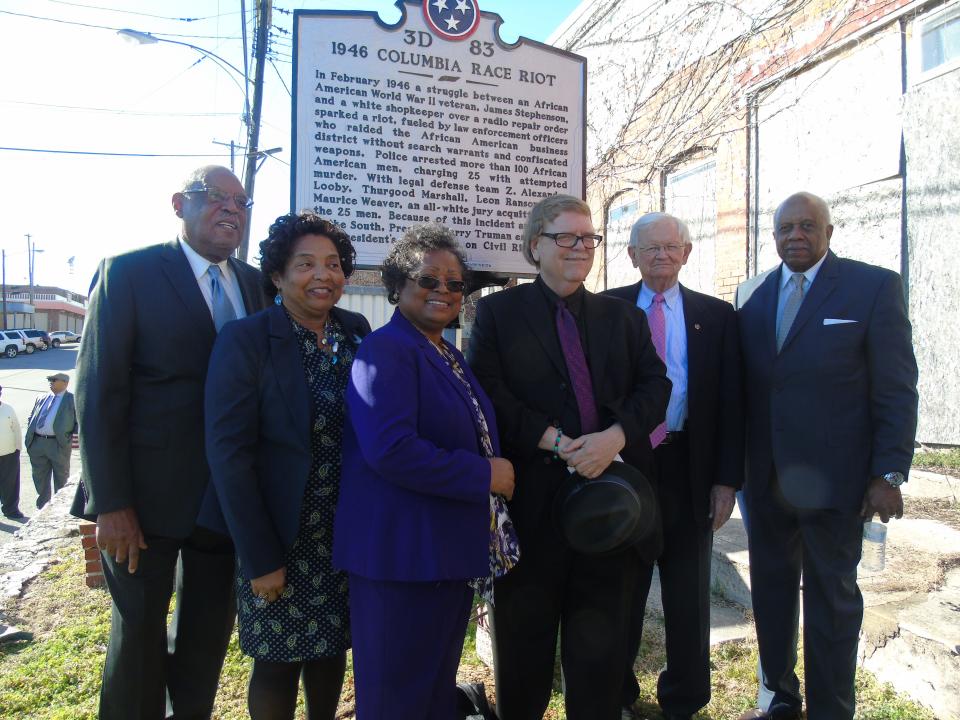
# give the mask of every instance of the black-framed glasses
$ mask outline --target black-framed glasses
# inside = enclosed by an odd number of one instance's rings
[[[583,246],[588,249],[596,248],[603,240],[603,236],[598,234],[582,235],[564,232],[550,233],[545,232],[540,235],[553,239],[557,246],[565,248],[574,248],[578,242],[582,242]]]
[[[419,287],[429,290],[435,290],[443,284],[450,293],[461,293],[465,290],[466,283],[461,280],[448,280],[444,281],[429,275],[421,275],[417,276],[408,276],[409,279],[415,281]]]
[[[183,194],[200,193],[207,193],[207,204],[226,204],[228,200],[233,200],[237,207],[243,209],[249,209],[253,206],[254,201],[246,196],[241,194],[233,195],[212,187],[205,187],[196,189],[185,190]]]

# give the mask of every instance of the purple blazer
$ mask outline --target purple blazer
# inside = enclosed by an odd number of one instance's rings
[[[489,574],[489,511],[490,464],[481,451],[475,420],[475,409],[465,388],[427,339],[397,310],[388,324],[364,338],[355,357],[346,397],[348,420],[344,427],[342,477],[335,522],[333,564],[340,569],[374,580],[413,581],[465,579]],[[496,455],[499,448],[493,407],[460,353],[453,350],[484,412]]]

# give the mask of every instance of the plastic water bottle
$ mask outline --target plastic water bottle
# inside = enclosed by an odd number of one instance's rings
[[[875,522],[866,522],[863,526],[862,556],[860,563],[861,569],[868,572],[879,572],[883,570],[885,565],[885,548],[887,529],[886,524]]]

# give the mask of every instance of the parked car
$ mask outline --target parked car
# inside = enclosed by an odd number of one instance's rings
[[[62,344],[69,343],[78,343],[82,339],[80,335],[71,331],[56,331],[49,333],[52,347],[57,348]]]
[[[51,347],[51,339],[49,335],[46,331],[30,328],[32,329],[22,329],[20,330],[26,337],[28,345],[32,343],[35,345],[35,349],[46,351]],[[30,352],[29,348],[26,352]]]
[[[0,349],[2,349],[3,354],[10,358],[16,357],[18,353],[26,351],[26,345],[24,337],[17,331],[0,331]]]
[[[38,349],[38,344],[34,339],[29,339],[21,329],[3,330],[8,339],[12,335],[22,340],[24,347],[20,350],[30,355]]]

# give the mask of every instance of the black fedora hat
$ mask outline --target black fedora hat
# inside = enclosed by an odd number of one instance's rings
[[[637,469],[626,463],[615,461],[597,478],[590,480],[572,472],[558,490],[553,503],[553,517],[555,525],[565,542],[574,550],[587,555],[604,555],[617,552],[644,540],[654,533],[657,525],[658,507],[654,491],[648,479]]]

